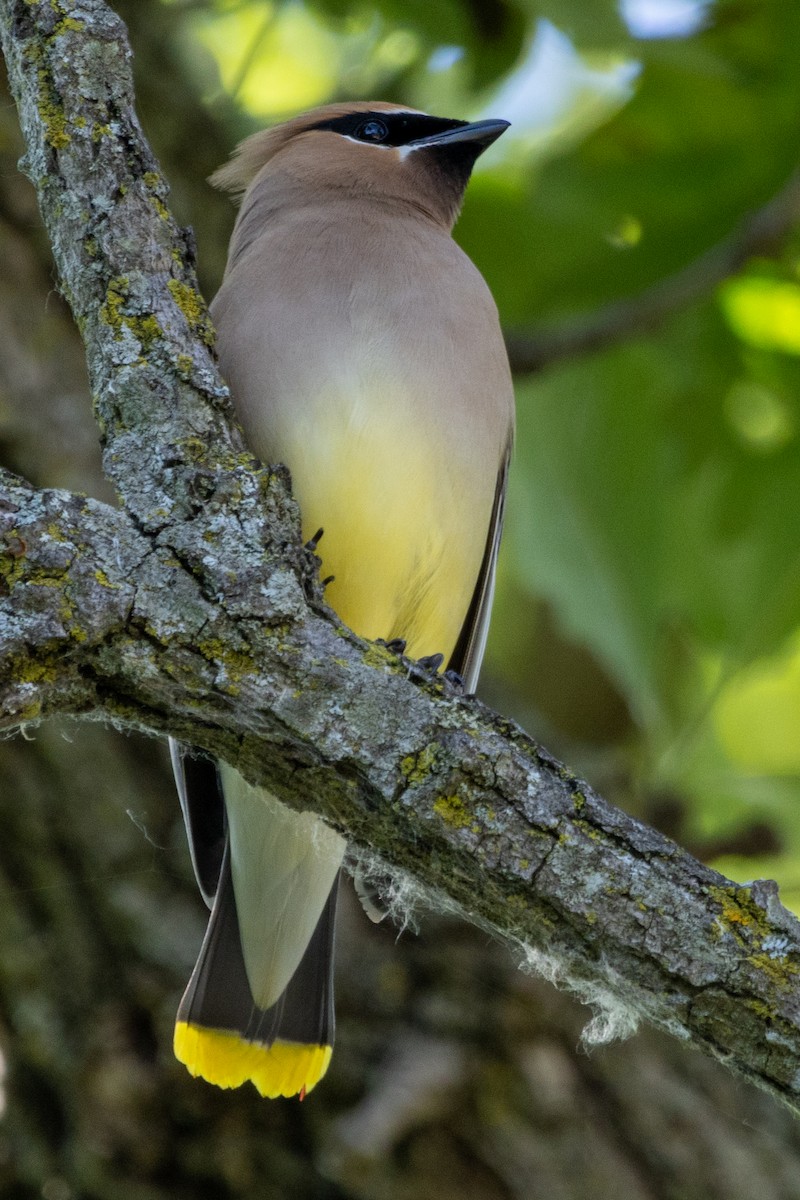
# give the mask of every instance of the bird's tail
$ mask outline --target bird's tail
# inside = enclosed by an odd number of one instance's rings
[[[269,1008],[260,1008],[253,998],[245,966],[230,863],[230,846],[226,845],[218,886],[202,949],[178,1011],[174,1039],[175,1054],[191,1073],[224,1088],[236,1087],[250,1080],[265,1097],[306,1095],[323,1076],[330,1061],[334,1037],[333,950],[338,874],[304,954],[284,991]]]

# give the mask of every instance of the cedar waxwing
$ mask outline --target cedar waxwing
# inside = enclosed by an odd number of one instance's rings
[[[325,596],[345,623],[365,639],[404,640],[411,657],[442,655],[473,691],[486,641],[513,428],[512,382],[495,304],[481,275],[450,236],[475,159],[507,128],[507,121],[450,121],[382,102],[324,106],[245,140],[232,161],[215,173],[214,184],[245,195],[233,232],[224,282],[212,305],[220,364],[251,448],[264,462],[288,464],[307,537],[322,527],[323,575],[333,577]],[[251,1080],[264,1096],[306,1094],[328,1069],[334,1033],[332,970],[336,891],[346,842],[320,818],[290,811],[266,790],[250,786],[233,770],[173,749],[173,761],[198,884],[212,912],[201,952],[178,1012],[174,1051],[191,1072],[225,1088]]]

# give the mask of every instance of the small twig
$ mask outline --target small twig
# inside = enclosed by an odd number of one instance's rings
[[[719,283],[733,274],[755,255],[773,250],[795,226],[800,218],[800,174],[794,173],[781,190],[764,206],[745,220],[735,232],[679,271],[633,297],[609,304],[595,311],[528,333],[510,331],[506,338],[512,369],[517,374],[535,372],[552,363],[607,347],[635,335],[655,329],[671,315],[706,295]]]

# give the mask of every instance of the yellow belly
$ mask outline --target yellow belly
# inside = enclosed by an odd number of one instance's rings
[[[325,531],[317,551],[322,560],[322,577],[334,576],[325,597],[346,624],[363,638],[405,638],[409,655],[416,657],[442,652],[447,659],[453,650],[472,597],[484,550],[492,497],[474,495],[465,464],[454,463],[442,438],[438,444],[430,429],[398,432],[397,404],[371,405],[366,421],[346,420],[337,404],[317,406],[313,419],[284,432],[275,449],[291,469],[295,494],[302,510],[304,536],[311,537],[320,527]]]

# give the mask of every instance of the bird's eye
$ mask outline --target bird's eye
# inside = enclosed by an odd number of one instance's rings
[[[355,136],[360,140],[378,143],[386,140],[389,133],[388,126],[382,121],[374,119],[369,119],[358,126],[355,132]]]

